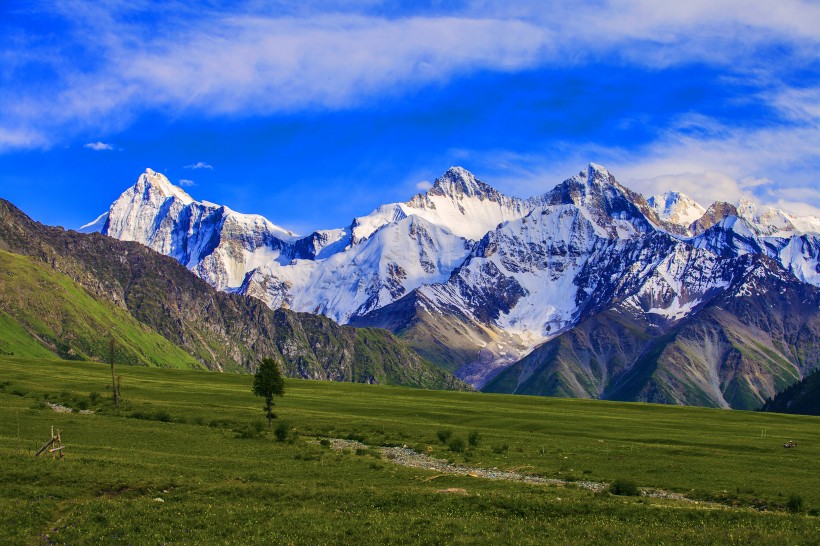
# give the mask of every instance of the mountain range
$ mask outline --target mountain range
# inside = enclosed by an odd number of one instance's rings
[[[28,356],[108,361],[110,339],[115,343],[115,362],[124,364],[211,369],[219,371],[253,371],[262,358],[275,357],[283,366],[285,375],[313,379],[390,384],[443,389],[467,389],[466,384],[422,358],[385,330],[344,327],[325,317],[281,309],[272,310],[256,299],[217,290],[171,258],[137,243],[121,241],[97,234],[84,234],[36,223],[7,201],[0,199],[0,326],[0,353]]]
[[[385,328],[395,333],[422,356],[477,388],[492,391],[752,408],[819,366],[820,342],[820,218],[797,216],[746,200],[702,206],[678,191],[646,198],[622,185],[604,167],[592,165],[543,194],[524,199],[504,195],[460,167],[449,168],[428,190],[403,203],[386,204],[340,228],[299,236],[259,216],[240,214],[226,207],[194,199],[159,173],[147,169],[98,219],[81,229],[140,243],[179,262],[219,291],[256,298],[270,307],[327,316],[337,323]]]

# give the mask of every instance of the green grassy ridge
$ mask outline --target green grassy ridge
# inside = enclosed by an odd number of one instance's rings
[[[116,341],[115,362],[120,364],[188,368],[201,368],[201,364],[184,351],[136,320],[123,310],[91,296],[67,276],[38,263],[29,258],[0,250],[0,318],[0,324],[3,334],[0,338],[0,351],[23,356],[43,357],[49,354],[77,360],[99,359],[108,353],[110,337]]]
[[[578,489],[537,486],[453,476],[401,467],[369,455],[338,453],[306,440],[306,436],[359,437],[372,446],[387,443],[432,447],[435,456],[482,467],[515,468],[547,476],[598,480],[631,479],[641,486],[656,486],[747,505],[757,500],[773,507],[785,505],[789,494],[801,494],[808,509],[820,507],[813,474],[820,443],[818,418],[579,400],[438,391],[323,381],[287,380],[285,397],[277,399],[276,412],[303,435],[290,443],[275,442],[269,433],[256,440],[238,438],[238,431],[263,418],[262,401],[251,394],[251,376],[123,366],[123,406],[119,413],[111,407],[106,390],[109,369],[103,364],[0,356],[0,543],[195,543],[199,544],[342,543],[653,543],[813,543],[820,528],[818,517],[743,509],[709,510],[678,501],[602,496]],[[438,442],[436,432],[446,427],[458,438],[477,430],[481,438],[477,449],[456,456]],[[62,462],[31,457],[53,426],[62,430],[67,456]],[[75,406],[100,391],[93,415],[55,413],[38,402],[43,396]],[[799,442],[798,449],[785,450],[779,445],[781,434]],[[437,493],[446,488],[464,488],[466,496]],[[761,426],[769,431],[766,440],[759,439]]]

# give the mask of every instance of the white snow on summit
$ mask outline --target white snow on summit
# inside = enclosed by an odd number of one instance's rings
[[[237,213],[229,208],[208,202],[198,202],[180,188],[173,185],[165,176],[147,168],[134,185],[126,190],[110,207],[106,220],[100,225],[101,217],[85,227],[97,227],[105,234],[122,240],[139,242],[163,254],[171,256],[219,289],[240,287],[247,271],[279,257],[289,249],[289,242],[296,238],[295,234],[273,224],[261,216]]]
[[[659,217],[663,220],[680,226],[687,227],[697,220],[701,218],[706,211],[705,208],[686,195],[682,193],[674,191],[668,191],[662,194],[653,196],[647,199],[647,203],[657,212]]]
[[[743,197],[737,207],[739,216],[747,221],[760,235],[771,236],[789,237],[795,233],[820,233],[820,218],[809,216],[802,217],[788,213],[771,205],[759,205],[750,199]]]
[[[408,216],[415,215],[443,228],[458,236],[473,240],[479,240],[489,231],[501,223],[523,217],[532,209],[523,200],[503,195],[461,167],[452,167],[434,182],[434,186],[425,192],[417,195],[407,202],[383,205],[367,215],[355,219],[353,225],[353,239],[354,243],[367,238],[383,226]]]

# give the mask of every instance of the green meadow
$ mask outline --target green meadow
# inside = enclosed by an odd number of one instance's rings
[[[441,391],[287,379],[285,396],[276,400],[278,436],[264,424],[263,401],[251,393],[252,376],[199,371],[118,366],[123,398],[120,409],[112,407],[110,367],[97,363],[0,356],[0,544],[149,544],[484,543],[533,544],[558,543],[817,544],[820,536],[820,481],[816,475],[820,452],[820,418],[684,407]],[[568,481],[567,486],[537,485],[450,475],[396,465],[373,448],[402,445],[460,465],[516,471]],[[689,501],[598,493],[576,486],[579,481],[627,481],[684,495]],[[66,458],[33,457],[53,427],[61,431]],[[321,438],[355,438],[371,449],[333,451]],[[55,413],[48,403],[74,408],[72,413]],[[796,441],[796,448],[784,449],[785,441]]]

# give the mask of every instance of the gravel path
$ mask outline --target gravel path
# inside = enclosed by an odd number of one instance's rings
[[[354,440],[330,439],[331,447],[336,450],[345,450],[367,449],[379,451],[386,460],[403,466],[435,471],[444,474],[460,475],[495,480],[517,481],[525,483],[564,486],[570,485],[597,492],[603,491],[609,485],[601,482],[585,481],[571,481],[530,475],[512,471],[460,466],[420,453],[406,447],[371,447]],[[640,488],[641,495],[645,497],[671,499],[685,501],[697,504],[711,504],[694,501],[676,493],[650,488]]]

